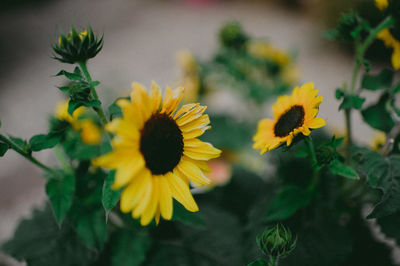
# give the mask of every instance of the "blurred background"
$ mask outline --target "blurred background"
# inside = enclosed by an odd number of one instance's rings
[[[244,0],[240,1],[204,0],[43,0],[1,0],[0,7],[0,118],[2,124],[1,132],[29,139],[32,135],[47,132],[48,118],[53,112],[57,102],[63,99],[63,94],[55,87],[61,84],[61,78],[53,77],[60,69],[73,70],[72,66],[62,64],[52,59],[51,45],[59,32],[64,32],[72,25],[78,28],[91,25],[95,32],[104,34],[104,48],[96,58],[90,61],[88,66],[93,78],[101,82],[98,91],[106,107],[117,97],[126,95],[133,80],[149,86],[152,79],[160,85],[174,84],[179,74],[176,57],[178,50],[188,49],[200,59],[205,60],[211,57],[217,45],[217,32],[224,23],[233,20],[239,21],[247,32],[256,37],[266,37],[274,45],[294,53],[300,70],[300,83],[313,81],[324,97],[319,116],[326,119],[330,130],[343,133],[344,125],[343,115],[337,112],[339,103],[334,96],[335,89],[350,78],[353,60],[350,48],[325,40],[322,31],[333,27],[341,11],[354,8],[369,16],[374,16],[372,0],[270,0],[258,1]],[[31,207],[39,204],[45,199],[44,188],[40,170],[13,152],[9,152],[0,162],[0,242],[10,237],[19,217],[28,215]],[[363,124],[359,115],[353,114],[355,134],[359,142],[368,143],[373,133],[369,127]],[[37,158],[49,164],[54,163],[52,151],[38,153]],[[386,58],[387,52],[376,43],[378,54],[374,52],[370,56],[377,58]],[[234,108],[238,103],[227,103],[220,108]],[[375,96],[369,95],[370,101]]]

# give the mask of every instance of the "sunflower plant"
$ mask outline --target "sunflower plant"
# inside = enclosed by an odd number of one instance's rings
[[[223,25],[219,35],[219,45],[211,60],[201,61],[189,52],[180,53],[179,61],[183,74],[178,86],[161,88],[153,81],[146,86],[133,81],[131,93],[114,101],[108,108],[104,108],[98,93],[100,82],[92,79],[87,62],[101,51],[103,40],[91,28],[80,31],[73,29],[53,42],[54,58],[67,65],[54,76],[65,82],[58,88],[68,99],[56,105],[48,131],[26,140],[4,133],[5,125],[0,125],[0,156],[16,152],[43,170],[48,201],[19,223],[12,238],[1,245],[2,252],[29,265],[175,265],[333,265],[395,265],[391,249],[400,242],[398,223],[400,219],[400,158],[399,154],[400,110],[395,101],[400,85],[394,77],[397,66],[395,46],[387,45],[394,52],[388,68],[378,71],[365,55],[373,42],[395,43],[387,37],[397,38],[397,1],[375,1],[376,11],[382,20],[376,25],[354,12],[343,14],[339,19],[338,26],[328,35],[334,39],[350,43],[355,50],[354,71],[349,76],[349,81],[338,81],[342,86],[332,93],[341,103],[337,114],[345,117],[346,136],[336,136],[326,129],[327,120],[318,112],[326,97],[318,90],[325,84],[300,83],[284,74],[295,66],[294,57],[267,41],[251,37],[237,21]],[[352,127],[351,113],[359,112],[366,124],[380,132],[373,145],[364,146],[357,141],[357,132]],[[233,110],[220,110],[213,100],[222,92],[236,95],[240,105]],[[57,159],[53,166],[36,159],[36,152],[52,148]],[[364,91],[373,92],[377,99],[365,105]],[[394,239],[395,244],[388,245],[387,239]]]

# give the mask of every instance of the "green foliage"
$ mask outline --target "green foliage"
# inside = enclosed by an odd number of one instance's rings
[[[239,22],[230,22],[225,25],[220,31],[219,36],[220,42],[224,47],[231,48],[236,50],[240,50],[245,48],[246,42],[247,42],[249,38],[242,28]]]
[[[7,151],[9,148],[9,146],[5,143],[0,142],[0,157],[4,156]]]
[[[59,171],[54,174],[54,175],[49,177],[49,179],[46,184],[46,193],[50,200],[55,217],[57,224],[61,225],[67,213],[71,206],[73,199],[75,191],[75,176]]]
[[[394,73],[392,70],[384,69],[379,74],[375,75],[365,74],[362,79],[361,88],[366,90],[375,91],[383,89],[387,89],[391,87],[393,80]]]
[[[118,98],[114,103],[109,106],[108,109],[110,120],[113,120],[115,118],[122,117],[122,111],[120,107],[116,104],[116,101],[118,101]],[[120,97],[119,99],[121,99]]]
[[[378,189],[381,193],[380,199],[376,204],[372,212],[368,216],[368,218],[379,218],[393,214],[400,210],[400,155],[392,155],[387,157],[383,156],[378,153],[365,149],[360,149],[356,152],[356,156],[358,163],[358,168],[359,174],[366,177],[370,186],[375,189]]]
[[[351,167],[342,163],[342,162],[336,159],[337,160],[333,160],[329,165],[329,168],[332,174],[339,175],[347,178],[354,179],[358,179],[359,177],[357,175],[356,171]]]
[[[121,195],[121,190],[114,190],[111,188],[114,181],[115,173],[115,171],[110,171],[106,178],[104,182],[102,194],[102,202],[104,209],[106,212],[106,216],[107,218],[111,210],[115,207],[118,202]]]
[[[385,234],[387,237],[395,239],[397,244],[399,244],[400,242],[400,229],[398,225],[399,225],[400,221],[400,212],[396,212],[396,213],[377,219],[377,222],[381,228],[381,232]]]
[[[29,141],[32,151],[40,151],[40,150],[52,148],[58,144],[61,137],[55,134],[39,134],[41,135],[36,135],[32,137]]]
[[[248,266],[268,266],[268,264],[264,259],[260,259],[260,258],[256,260],[251,263],[248,264]]]
[[[357,95],[354,95],[348,94],[343,91],[339,89],[337,90],[336,91],[336,98],[339,99],[343,98],[343,100],[339,107],[339,110],[348,109],[361,109],[362,106],[365,101],[365,98],[363,98]]]
[[[2,247],[3,251],[20,261],[26,261],[29,266],[52,266],[56,265],[63,266],[86,265],[95,257],[95,253],[87,248],[81,243],[72,227],[68,223],[64,223],[60,229],[54,221],[51,211],[48,207],[43,210],[34,210],[31,218],[22,220],[16,230],[12,239],[5,243]]]
[[[121,230],[117,233],[112,241],[111,264],[113,266],[140,266],[146,260],[146,255],[149,250],[151,242],[146,232],[134,232],[127,230]]]
[[[277,195],[269,206],[268,211],[266,217],[266,221],[284,220],[290,217],[294,214],[300,209],[306,207],[310,202],[312,198],[312,192],[305,190],[300,187],[292,185],[287,185],[281,189],[281,190]]]
[[[182,205],[175,201],[174,200],[173,212],[173,216],[172,220],[181,222],[183,224],[197,228],[201,229],[205,229],[206,227],[206,223],[203,216],[202,216],[200,212],[196,212],[192,213],[193,212],[188,212]]]
[[[386,132],[390,131],[394,125],[394,122],[388,109],[388,105],[391,100],[389,94],[383,94],[380,98],[377,103],[373,104],[362,110],[361,114],[365,122],[373,128]]]
[[[338,40],[342,41],[349,42],[353,41],[357,39],[361,39],[371,28],[371,27],[367,21],[363,19],[357,14],[353,11],[347,13],[343,13],[340,18],[335,29],[325,33],[325,37],[329,39]]]
[[[108,238],[107,225],[105,222],[105,212],[101,209],[96,209],[94,210],[86,210],[82,211],[77,214],[76,219],[74,226],[76,229],[77,234],[79,238],[86,247],[93,250],[102,250]]]
[[[9,138],[13,144],[14,144],[20,149],[26,153],[31,153],[31,148],[28,142],[27,141],[20,138],[9,135]]]

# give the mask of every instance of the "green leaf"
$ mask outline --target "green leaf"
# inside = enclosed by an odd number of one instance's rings
[[[373,75],[367,74],[364,75],[362,80],[361,87],[363,89],[374,91],[382,89],[386,89],[391,87],[393,80],[394,73],[393,71],[388,69],[383,69],[382,72],[377,75]]]
[[[48,196],[52,205],[56,221],[58,225],[62,225],[61,224],[72,204],[73,198],[75,191],[75,177],[69,174],[57,172],[61,174],[51,177],[48,181],[46,185],[46,193]]]
[[[282,189],[274,199],[270,205],[268,209],[266,217],[266,221],[284,220],[290,217],[294,214],[300,209],[306,207],[310,203],[312,196],[309,192],[297,186],[292,185],[288,185],[282,188]]]
[[[112,242],[111,261],[111,266],[140,266],[144,262],[146,258],[146,254],[150,247],[150,239],[145,232],[135,233],[130,231],[124,230],[119,230]]]
[[[68,72],[64,70],[62,70],[55,75],[56,76],[61,76],[63,75],[70,80],[81,80],[83,78],[81,74],[79,73],[73,72],[75,73]]]
[[[29,143],[31,146],[32,151],[38,151],[46,149],[52,148],[56,145],[57,145],[60,139],[59,137],[54,135],[50,135],[40,134],[41,135],[36,135],[31,138],[29,142]]]
[[[102,250],[106,241],[108,237],[107,226],[104,215],[104,212],[100,209],[95,210],[90,210],[80,213],[76,220],[76,229],[78,236],[82,241],[87,248],[97,250]]]
[[[102,203],[104,208],[106,212],[106,218],[107,218],[110,211],[115,207],[119,200],[121,195],[121,190],[114,190],[111,188],[113,183],[114,183],[115,171],[110,171],[107,177],[104,182],[102,194]]]
[[[248,266],[268,266],[268,263],[263,259],[260,258],[256,260],[251,263],[248,264]]]
[[[108,107],[109,117],[110,115],[110,120],[113,120],[115,118],[122,117],[122,111],[120,107],[116,104],[116,101],[118,101],[118,98],[115,102]]]
[[[174,221],[178,221],[186,225],[198,228],[205,228],[205,221],[201,214],[198,212],[190,212],[184,208],[181,204],[175,201],[174,202],[173,210],[173,215],[172,220]]]
[[[365,98],[360,97],[357,95],[355,95],[345,94],[343,100],[343,101],[339,107],[339,110],[346,109],[352,109],[350,108],[356,109],[360,109],[365,101]]]
[[[381,228],[381,232],[382,232],[389,238],[393,238],[397,241],[396,242],[398,246],[400,243],[400,226],[399,228],[400,220],[400,212],[397,212],[393,214],[388,216],[377,219],[378,224]]]
[[[19,261],[25,261],[30,266],[56,266],[89,265],[95,256],[94,252],[87,249],[80,241],[77,237],[75,232],[69,224],[65,222],[60,229],[55,222],[51,211],[48,207],[44,210],[34,210],[31,218],[22,220],[19,224],[11,240],[9,240],[2,246],[2,250]]]
[[[10,140],[17,146],[25,152],[29,152],[30,151],[30,147],[28,143],[24,140],[20,138],[12,136],[13,135],[9,135]]]
[[[1,143],[0,141],[0,157],[3,157],[9,148],[9,146],[5,143]]]
[[[332,173],[338,175],[348,178],[353,179],[359,179],[359,178],[355,170],[351,167],[344,164],[337,159],[335,160],[334,160],[329,164],[329,168]]]
[[[389,95],[387,94],[383,94],[377,103],[368,107],[361,112],[363,118],[365,122],[373,128],[376,129],[386,132],[388,132],[393,128],[394,124],[394,122],[391,116],[386,107],[387,103],[391,100],[389,100]]]
[[[341,88],[337,88],[335,92],[335,98],[339,100],[339,99],[343,98],[345,94],[343,90]]]
[[[359,164],[358,168],[359,174],[366,177],[370,186],[373,188],[378,189],[381,193],[381,198],[367,218],[379,218],[390,215],[400,210],[400,155],[394,155],[385,157],[376,152],[365,149],[359,149],[356,154],[356,159]]]

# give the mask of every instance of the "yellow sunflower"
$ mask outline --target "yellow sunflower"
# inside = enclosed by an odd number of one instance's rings
[[[185,89],[185,92],[183,100],[185,102],[190,102],[197,101],[199,97],[200,86],[199,67],[197,63],[195,58],[190,51],[186,50],[180,51],[177,55],[178,63],[182,73],[181,84]]]
[[[256,58],[265,59],[269,60],[283,67],[289,64],[291,60],[290,59],[286,52],[277,47],[275,47],[268,43],[264,41],[253,41],[255,42],[250,42],[247,47],[248,53],[252,56]]]
[[[157,224],[161,215],[165,220],[170,220],[173,212],[173,197],[192,213],[198,211],[198,207],[190,192],[189,180],[198,185],[205,185],[210,183],[203,173],[209,171],[207,160],[220,156],[220,151],[208,143],[202,141],[197,138],[210,128],[208,115],[203,114],[207,107],[196,104],[187,104],[178,109],[179,104],[183,96],[184,88],[178,88],[172,91],[168,86],[163,99],[159,88],[153,81],[151,95],[140,83],[133,83],[130,99],[122,99],[117,102],[118,106],[122,108],[123,117],[115,119],[106,125],[106,129],[115,135],[112,141],[113,151],[93,160],[94,165],[116,170],[115,180],[113,185],[113,189],[123,188],[120,201],[121,211],[126,213],[131,212],[133,218],[141,218],[141,225],[147,225],[155,218]]]
[[[382,30],[378,33],[376,38],[382,40],[387,48],[392,48],[393,52],[391,58],[392,65],[395,70],[396,70],[400,69],[400,41],[396,39],[396,38],[392,33],[389,28],[387,28]],[[386,10],[389,5],[389,1],[387,0],[375,0],[375,6],[381,11],[382,11]]]
[[[89,119],[79,119],[79,117],[86,113],[87,109],[82,106],[78,108],[74,111],[71,116],[68,112],[68,101],[61,101],[57,106],[55,112],[55,117],[59,120],[66,121],[70,123],[73,129],[81,132],[81,138],[84,143],[92,145],[95,145],[100,143],[102,136],[101,131],[95,123]]]
[[[257,132],[253,138],[255,142],[253,148],[261,150],[260,154],[263,154],[268,151],[276,148],[285,142],[290,145],[295,135],[301,133],[307,137],[310,133],[310,129],[320,128],[325,125],[325,120],[316,116],[319,110],[319,106],[323,98],[322,96],[317,96],[318,90],[314,89],[314,84],[311,82],[299,87],[295,87],[291,96],[286,95],[278,97],[277,101],[272,107],[274,118],[274,120],[268,119],[264,119],[259,122]]]

